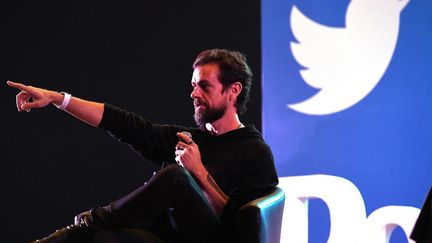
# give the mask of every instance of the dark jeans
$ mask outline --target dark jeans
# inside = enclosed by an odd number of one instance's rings
[[[221,229],[221,223],[218,216],[210,205],[194,179],[188,171],[182,167],[177,165],[170,165],[156,173],[150,180],[133,192],[112,203],[107,207],[103,208],[99,208],[99,212],[95,214],[101,222],[105,222],[104,230],[97,231],[95,239],[105,239],[102,241],[107,242],[106,238],[118,238],[119,243],[128,237],[136,239],[142,238],[144,242],[227,242],[229,241]],[[134,230],[138,228],[147,230],[146,231]],[[118,229],[127,229],[129,230],[118,231]]]

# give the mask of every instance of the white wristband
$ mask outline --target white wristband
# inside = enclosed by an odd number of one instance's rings
[[[60,106],[58,106],[56,105],[57,108],[63,110],[67,107],[69,103],[71,98],[71,94],[64,92],[59,92],[64,95],[63,101],[62,102]]]

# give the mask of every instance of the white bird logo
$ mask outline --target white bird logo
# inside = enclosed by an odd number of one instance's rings
[[[325,115],[335,113],[348,108],[357,103],[370,93],[377,84],[385,72],[390,62],[397,43],[399,28],[400,13],[410,0],[352,0],[347,8],[345,28],[330,27],[322,25],[306,17],[297,7],[293,6],[291,13],[291,29],[298,42],[291,42],[292,53],[299,64],[306,68],[299,72],[306,83],[319,90],[315,95],[303,101],[293,104],[288,104],[288,107],[302,113],[313,115]]]

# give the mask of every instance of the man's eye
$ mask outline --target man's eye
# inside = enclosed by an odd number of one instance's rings
[[[210,87],[207,85],[200,87],[204,92],[208,92],[208,91]]]

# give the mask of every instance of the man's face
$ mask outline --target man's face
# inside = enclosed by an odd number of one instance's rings
[[[222,83],[218,80],[219,70],[218,64],[209,63],[195,68],[193,74],[191,83],[193,90],[190,97],[193,98],[195,111],[194,115],[195,121],[198,126],[203,127],[207,123],[211,123],[219,119],[224,115],[229,104],[227,94],[224,90]]]

